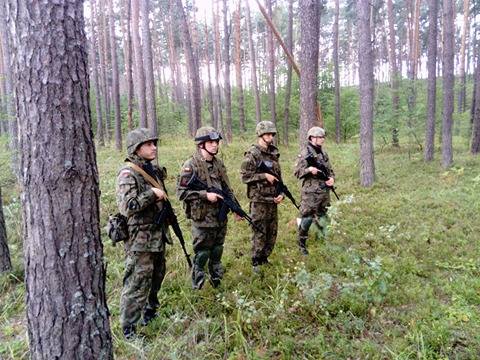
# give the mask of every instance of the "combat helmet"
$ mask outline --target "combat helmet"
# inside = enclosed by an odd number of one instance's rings
[[[152,135],[150,130],[146,128],[138,128],[131,131],[127,134],[126,145],[127,143],[127,152],[129,156],[132,156],[139,147],[144,143],[148,141],[158,141],[158,137]]]
[[[277,132],[276,127],[274,123],[270,121],[262,121],[258,123],[256,127],[256,133],[257,137],[260,137],[265,134],[269,133],[276,134]]]
[[[207,141],[218,141],[222,139],[222,137],[220,133],[214,128],[210,126],[204,126],[197,129],[194,140],[195,140],[195,144],[199,145]]]
[[[310,128],[307,133],[307,138],[310,139],[310,137],[324,137],[325,135],[325,131],[323,128],[315,126],[315,127]]]

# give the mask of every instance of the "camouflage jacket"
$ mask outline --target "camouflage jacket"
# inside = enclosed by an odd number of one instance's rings
[[[126,245],[128,249],[132,251],[153,252],[162,252],[164,247],[163,240],[169,241],[168,234],[165,226],[159,226],[154,224],[154,217],[163,209],[163,201],[157,202],[156,197],[149,182],[146,181],[143,176],[127,165],[120,169],[117,179],[117,186],[116,190],[118,207],[121,214],[127,217],[128,228],[129,232],[129,240]],[[166,169],[153,166],[153,172],[157,175],[155,176],[161,185],[166,177]],[[146,161],[137,156],[133,156],[125,159],[141,167],[146,165]]]
[[[256,144],[251,146],[245,153],[241,166],[241,177],[243,183],[247,184],[247,196],[251,201],[268,203],[273,202],[273,198],[275,197],[275,185],[268,182],[264,173],[257,172],[257,168],[262,161],[263,161],[271,167],[274,173],[281,177],[281,171],[279,161],[279,150],[271,144],[266,150]]]
[[[309,143],[306,148],[298,157],[295,167],[294,174],[298,179],[302,180],[301,187],[302,185],[302,193],[312,193],[320,191],[325,189],[325,181],[320,179],[318,175],[314,175],[307,170],[309,166],[306,160],[309,154],[313,154],[317,161],[324,164],[329,171],[328,176],[334,178],[335,175],[331,166],[328,155],[325,151],[320,148],[315,148]]]
[[[225,225],[227,221],[221,222],[218,219],[221,203],[219,201],[212,203],[207,200],[207,190],[198,191],[187,189],[188,182],[194,173],[201,180],[210,186],[222,189],[230,189],[230,185],[225,166],[222,161],[215,157],[210,162],[205,160],[201,154],[197,152],[183,164],[182,169],[177,182],[177,195],[180,200],[184,202],[184,207],[187,218],[193,221],[194,226],[201,227],[219,227]]]

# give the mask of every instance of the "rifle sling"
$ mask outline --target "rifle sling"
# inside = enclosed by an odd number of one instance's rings
[[[136,171],[141,175],[154,187],[161,189],[163,189],[163,186],[155,179],[143,170],[142,168],[135,164],[131,162],[126,162],[127,165]]]

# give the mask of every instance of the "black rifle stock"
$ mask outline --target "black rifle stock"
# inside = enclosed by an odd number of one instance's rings
[[[206,183],[200,180],[194,173],[187,184],[187,188],[191,190],[200,191],[204,190],[208,192],[215,193],[223,198],[221,208],[218,217],[220,221],[224,221],[226,219],[227,215],[230,210],[238,215],[245,220],[257,231],[264,233],[261,228],[254,224],[253,220],[241,207],[237,200],[234,196],[229,189],[220,189],[213,186],[209,187]]]
[[[275,183],[276,188],[275,195],[278,196],[278,195],[283,193],[293,204],[298,210],[300,208],[297,204],[295,199],[284,182],[282,180],[271,168],[266,165],[264,161],[262,161],[258,164],[257,168],[257,172],[260,173],[267,173],[277,178],[277,181]]]
[[[307,164],[315,168],[319,171],[317,175],[321,180],[326,181],[331,177],[328,176],[329,172],[329,171],[324,164],[320,163],[311,152],[309,152],[306,158]],[[325,184],[326,188],[330,189],[334,194],[336,196],[337,200],[340,200],[338,194],[337,194],[334,186],[329,186]]]
[[[154,223],[158,225],[165,224],[165,223],[171,226],[175,234],[179,241],[188,264],[191,269],[192,267],[192,262],[190,256],[186,250],[185,241],[175,213],[169,200],[165,199],[164,202],[164,206],[162,210],[157,215],[154,220]]]

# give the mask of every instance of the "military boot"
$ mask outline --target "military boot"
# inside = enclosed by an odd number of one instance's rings
[[[145,326],[147,325],[158,316],[155,309],[146,309],[144,312],[142,321],[142,325]]]
[[[123,334],[125,338],[125,339],[129,340],[133,339],[136,334],[136,330],[135,325],[129,325],[123,328]]]
[[[209,257],[209,251],[200,251],[195,254],[193,267],[192,272],[192,288],[198,290],[202,288],[205,281],[205,274],[204,269]]]
[[[308,236],[300,235],[298,237],[298,243],[300,250],[300,251],[302,254],[303,255],[308,255],[309,253],[307,249],[306,242],[308,238]]]

